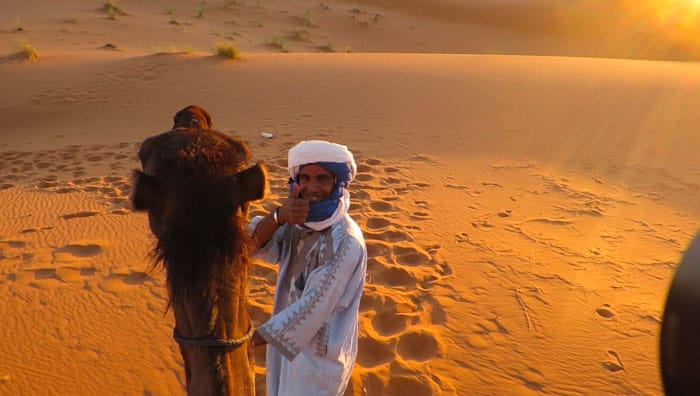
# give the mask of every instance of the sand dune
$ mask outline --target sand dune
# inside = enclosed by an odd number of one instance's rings
[[[181,2],[118,2],[120,12],[107,13],[101,2],[74,0],[67,2],[0,2],[0,248],[0,315],[6,323],[0,327],[0,394],[182,394],[185,379],[180,353],[173,341],[163,272],[149,272],[148,253],[154,242],[143,214],[133,212],[127,202],[140,141],[170,128],[173,113],[191,102],[203,106],[214,115],[214,128],[247,140],[255,159],[269,164],[271,183],[270,199],[253,205],[253,214],[267,210],[286,196],[286,151],[298,140],[316,138],[342,142],[355,152],[359,166],[351,211],[365,233],[369,254],[367,285],[361,308],[360,351],[348,395],[662,395],[657,347],[663,301],[676,265],[699,225],[700,160],[693,149],[698,146],[700,66],[690,61],[700,54],[682,16],[696,9],[658,2],[656,9],[627,2],[578,1],[565,6],[549,1],[515,1]],[[258,324],[270,315],[276,268],[257,261],[250,276],[251,315]],[[211,47],[220,39],[233,40],[243,54],[236,62],[212,55]],[[13,44],[17,38],[26,38],[42,54],[37,62],[20,61]],[[264,351],[256,352],[258,392],[264,394]]]

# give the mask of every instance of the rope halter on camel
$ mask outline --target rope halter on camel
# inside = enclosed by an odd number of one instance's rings
[[[243,336],[237,339],[222,339],[200,338],[189,338],[180,336],[174,328],[173,333],[173,337],[177,343],[183,346],[199,346],[210,347],[233,348],[238,348],[249,340],[252,336],[254,332],[254,326],[250,325],[247,333]]]

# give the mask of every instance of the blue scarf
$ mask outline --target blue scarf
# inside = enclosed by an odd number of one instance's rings
[[[322,221],[331,217],[336,210],[343,195],[343,189],[347,186],[351,173],[351,169],[347,163],[333,162],[319,162],[315,165],[319,165],[332,172],[335,177],[335,182],[329,197],[320,202],[310,205],[309,213],[305,222],[315,222]],[[290,193],[293,188],[293,183],[299,184],[299,174],[293,179],[289,179],[290,189]],[[299,169],[300,172],[304,165],[303,165]]]

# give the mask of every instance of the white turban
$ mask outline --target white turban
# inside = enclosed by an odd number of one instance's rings
[[[350,170],[348,183],[353,180],[357,172],[357,167],[353,155],[346,146],[321,140],[311,140],[309,141],[302,141],[290,149],[288,155],[288,166],[290,177],[294,180],[299,173],[299,169],[301,165],[323,162],[340,163],[347,163]]]

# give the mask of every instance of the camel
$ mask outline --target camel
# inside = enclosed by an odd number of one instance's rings
[[[247,284],[249,263],[248,238],[245,231],[249,202],[263,198],[267,190],[266,169],[262,162],[246,169],[251,154],[245,142],[202,126],[211,126],[211,119],[203,109],[189,106],[175,116],[175,129],[149,138],[142,143],[139,154],[143,170],[134,170],[131,201],[135,211],[148,211],[149,225],[158,242],[152,252],[155,266],[161,265],[167,271],[168,309],[172,309],[175,319],[174,338],[179,343],[184,362],[188,395],[254,395],[253,353],[249,341],[253,331],[247,304]]]
[[[700,291],[697,287],[700,283],[700,231],[689,246],[676,270],[670,287],[668,291],[664,308],[660,332],[659,349],[661,372],[664,391],[667,396],[677,396],[697,394],[700,387],[700,368],[696,362],[700,353]]]

